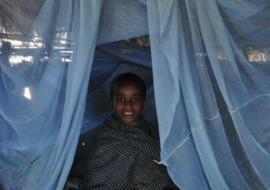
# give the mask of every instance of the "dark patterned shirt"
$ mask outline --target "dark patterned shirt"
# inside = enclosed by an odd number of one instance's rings
[[[169,177],[165,167],[157,162],[160,160],[159,152],[160,152],[158,140],[151,136],[154,135],[153,130],[150,126],[148,126],[144,119],[141,119],[139,126],[133,127],[120,124],[114,117],[110,117],[97,131],[94,146],[95,148],[93,152],[89,153],[89,156],[87,164],[86,185],[86,189],[99,189],[103,190],[116,189],[123,189],[127,190],[136,189],[158,190],[163,189],[178,189]]]

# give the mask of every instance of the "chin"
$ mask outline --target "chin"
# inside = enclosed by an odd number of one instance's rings
[[[131,121],[126,121],[122,120],[121,124],[122,123],[126,125],[134,126],[138,123],[137,122]]]

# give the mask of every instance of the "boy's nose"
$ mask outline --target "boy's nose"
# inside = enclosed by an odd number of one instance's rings
[[[132,106],[132,101],[130,100],[126,100],[124,103],[125,106]]]

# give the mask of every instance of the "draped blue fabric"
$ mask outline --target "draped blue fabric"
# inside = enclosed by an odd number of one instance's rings
[[[109,94],[111,80],[120,73],[132,71],[141,76],[147,83],[147,100],[143,114],[151,121],[155,123],[155,104],[158,118],[161,148],[161,162],[167,165],[170,176],[181,189],[270,189],[270,118],[268,114],[270,110],[270,23],[270,4],[269,0],[123,0],[41,0],[27,6],[23,1],[0,1],[0,52],[0,188],[11,189],[62,189],[72,163],[78,139],[80,134],[97,126],[112,112]],[[146,34],[150,36],[151,48],[137,47],[119,42],[104,44],[118,40],[140,36]],[[20,17],[16,13],[24,15]]]
[[[0,111],[0,179],[3,189],[62,189],[71,166],[83,118],[90,72],[96,43],[99,20],[102,4],[101,0],[91,1],[86,0],[78,1],[68,0],[64,1],[54,0],[45,0],[43,4],[27,33],[22,33],[18,28],[17,33],[11,32],[7,35],[15,35],[14,39],[28,44],[16,48],[14,42],[11,48],[7,41],[1,48],[1,63],[0,98],[1,102]]]
[[[148,33],[147,13],[147,9],[145,5],[138,0],[109,0],[105,1],[102,9],[100,26],[99,27],[99,33],[97,41],[98,44],[102,44],[121,40],[126,39],[133,37],[137,37],[147,35]]]
[[[148,10],[149,34],[151,39],[152,61],[158,119],[160,129],[162,162],[167,165],[171,176],[178,185],[183,189],[270,189],[270,157],[269,153],[270,143],[270,135],[269,120],[267,116],[270,106],[269,96],[270,88],[269,83],[270,69],[269,64],[270,26],[267,21],[270,17],[270,1],[226,0],[210,0],[206,1],[194,0],[172,0],[166,1],[154,0],[147,2]]]

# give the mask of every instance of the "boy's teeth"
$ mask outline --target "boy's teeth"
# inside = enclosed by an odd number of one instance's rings
[[[132,115],[132,112],[124,112],[125,115]]]

